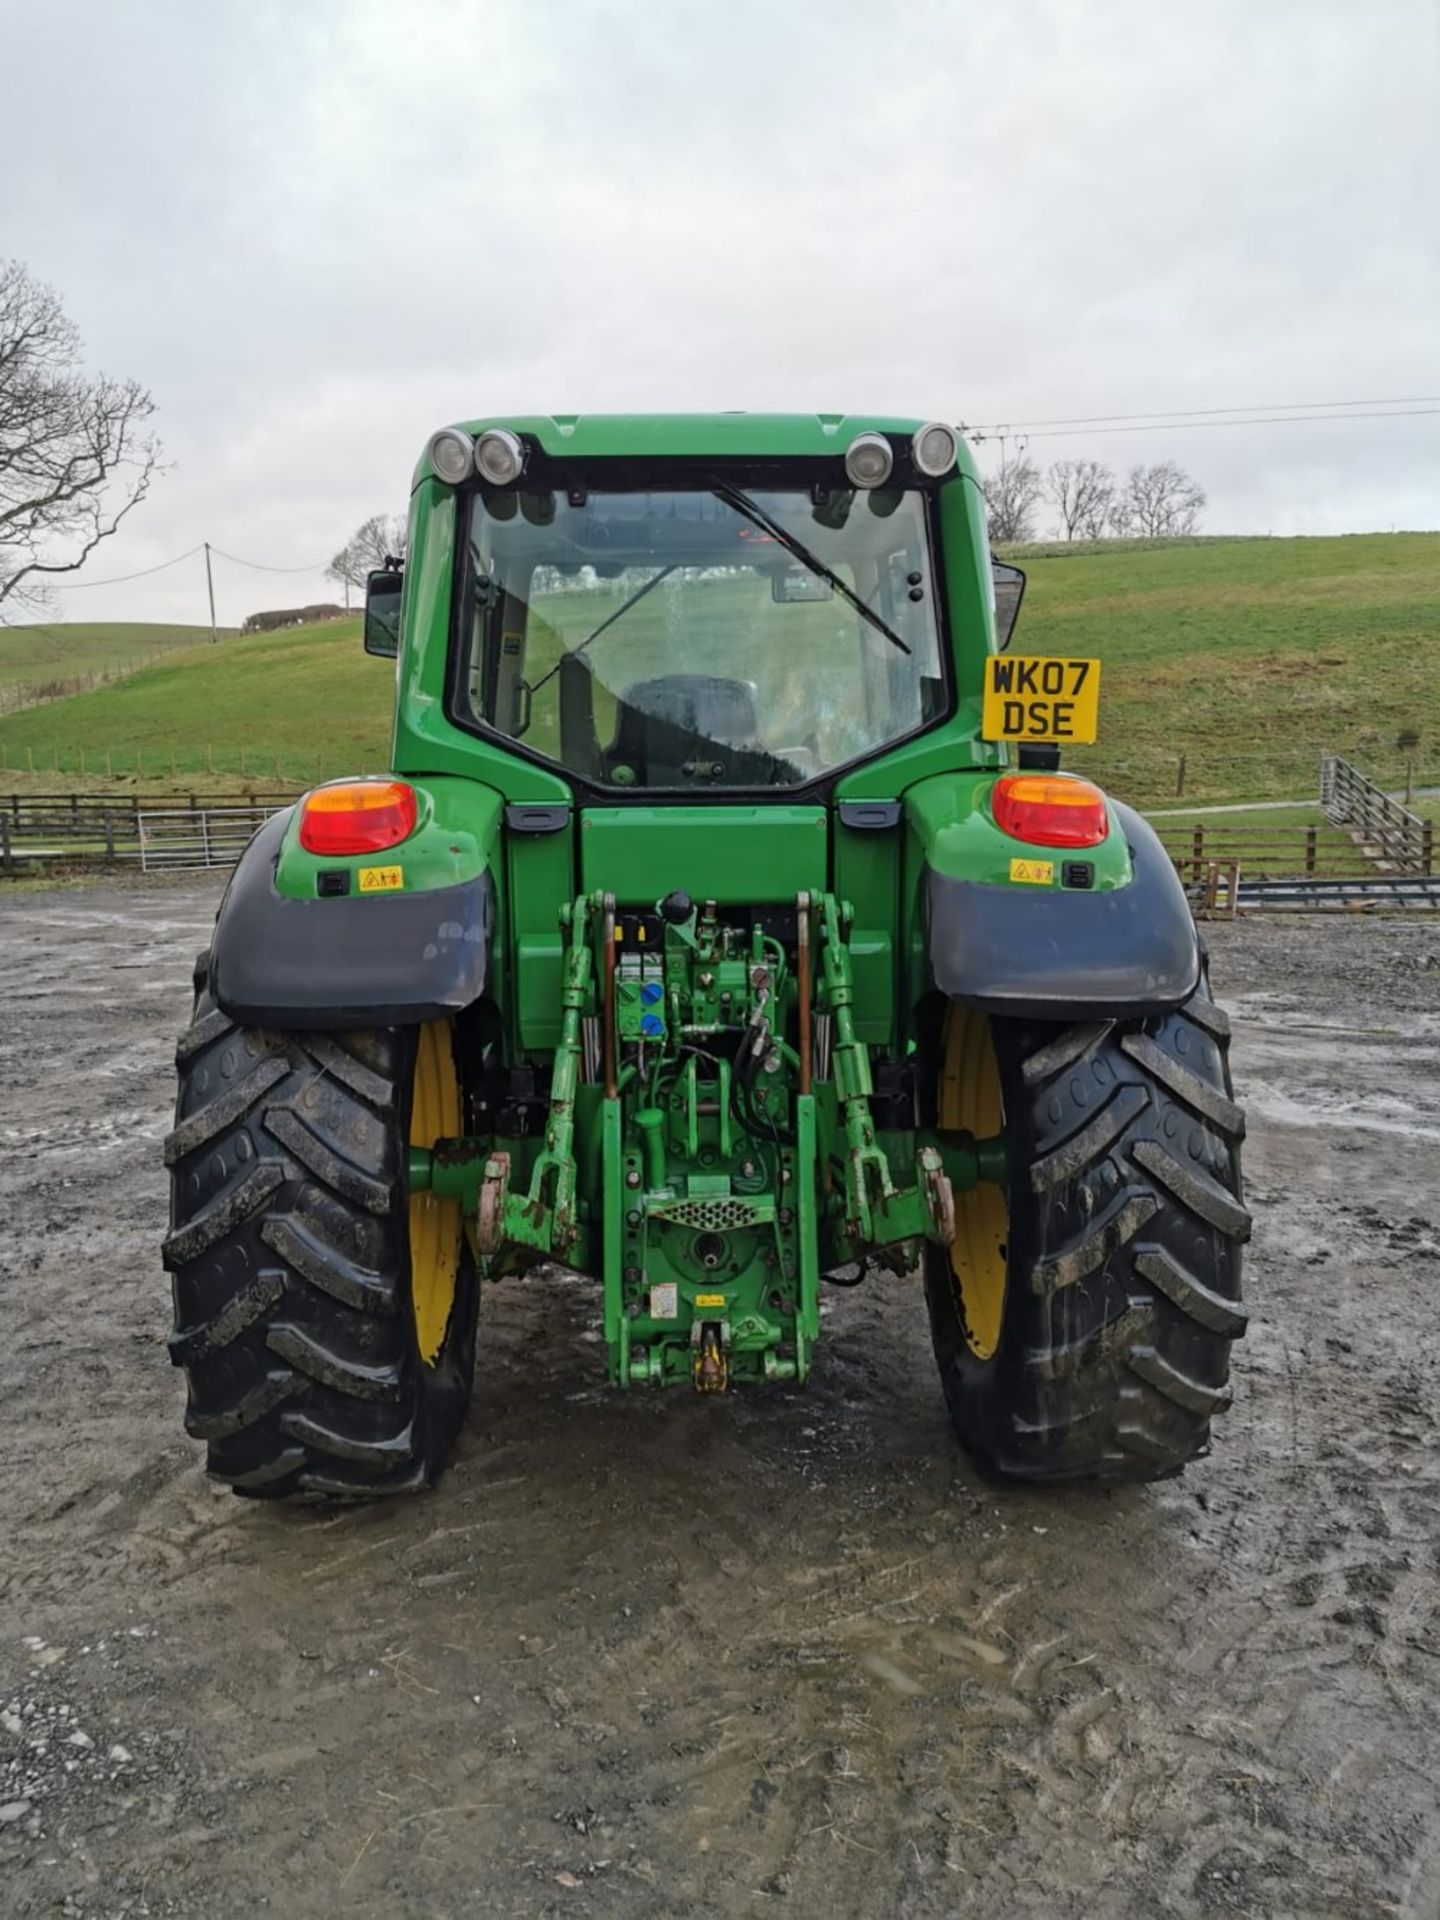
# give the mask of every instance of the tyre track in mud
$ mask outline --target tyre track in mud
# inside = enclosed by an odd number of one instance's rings
[[[169,1296],[158,1262],[171,1053],[215,889],[178,886],[0,897],[0,1206],[4,1206],[0,1618],[0,1805],[31,1804],[0,1830],[0,1878],[18,1915],[79,1899],[86,1913],[284,1913],[974,1915],[1432,1915],[1440,1911],[1440,1833],[1435,1810],[1440,1694],[1440,1179],[1440,976],[1425,927],[1220,927],[1211,939],[1217,995],[1235,1014],[1238,1093],[1253,1102],[1246,1166],[1257,1230],[1247,1278],[1253,1317],[1213,1456],[1176,1483],[1117,1493],[994,1491],[953,1451],[914,1280],[834,1295],[813,1384],[719,1402],[604,1391],[592,1290],[540,1275],[486,1297],[477,1396],[452,1472],[432,1498],[362,1511],[255,1508],[209,1487],[179,1425],[183,1394],[164,1352]],[[67,1705],[94,1748],[35,1738]]]

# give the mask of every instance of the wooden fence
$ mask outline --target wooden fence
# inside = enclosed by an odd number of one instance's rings
[[[173,800],[74,793],[59,795],[0,795],[0,875],[52,865],[89,866],[136,863],[146,870],[161,865],[231,865],[255,828],[273,813],[294,802],[292,793],[177,797]],[[163,848],[176,848],[175,857],[166,859]]]

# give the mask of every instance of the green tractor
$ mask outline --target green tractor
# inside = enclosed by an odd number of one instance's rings
[[[547,1266],[596,1277],[609,1382],[624,1391],[683,1385],[707,1394],[804,1381],[816,1362],[824,1284],[920,1274],[945,1398],[956,1433],[990,1475],[1019,1480],[1149,1481],[1200,1455],[1229,1396],[1229,1344],[1242,1331],[1239,1112],[1200,944],[1174,867],[1139,816],[1057,766],[1061,744],[1093,737],[1096,662],[1015,657],[998,625],[982,489],[951,427],[889,418],[716,416],[522,418],[441,429],[415,470],[406,559],[370,578],[364,645],[397,661],[391,773],[319,786],[255,835],[225,894],[179,1053],[178,1121],[168,1140],[176,1361],[188,1373],[187,1431],[208,1443],[209,1471],[244,1495],[381,1495],[434,1482],[469,1403],[482,1285]]]

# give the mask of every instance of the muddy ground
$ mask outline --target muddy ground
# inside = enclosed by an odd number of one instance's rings
[[[997,1494],[951,1445],[915,1282],[835,1295],[812,1387],[713,1400],[606,1393],[591,1290],[577,1284],[511,1283],[486,1299],[476,1400],[452,1471],[433,1497],[373,1510],[266,1508],[211,1488],[181,1427],[182,1382],[167,1363],[168,1287],[159,1265],[172,1048],[216,889],[192,884],[0,896],[0,1908],[12,1915],[682,1915],[907,1916],[1400,1915],[1440,1914],[1440,924],[1254,922],[1212,931],[1217,990],[1236,1014],[1236,1071],[1252,1117],[1246,1169],[1258,1226],[1248,1277],[1254,1317],[1214,1454],[1180,1481],[1133,1493]]]

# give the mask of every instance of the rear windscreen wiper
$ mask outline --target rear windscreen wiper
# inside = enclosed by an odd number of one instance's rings
[[[806,567],[826,582],[846,600],[865,621],[907,656],[912,653],[911,647],[876,613],[861,600],[846,582],[743,491],[726,482],[716,482],[711,489],[715,495],[776,540]]]
[[[656,573],[573,649],[563,652],[560,658],[530,692],[538,692],[557,673],[565,658],[574,658],[585,652],[599,637],[653,590],[678,569],[681,563],[675,562]]]

